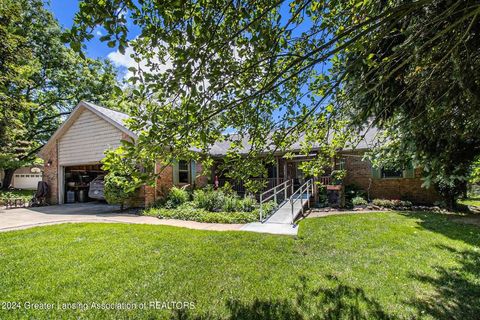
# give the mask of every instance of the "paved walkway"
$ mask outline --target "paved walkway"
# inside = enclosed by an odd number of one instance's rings
[[[245,225],[239,224],[218,224],[168,219],[159,219],[155,217],[141,216],[130,214],[119,213],[119,207],[98,203],[82,203],[80,204],[70,204],[33,208],[24,208],[8,209],[0,208],[0,232],[23,229],[40,226],[67,223],[82,223],[86,222],[105,223],[123,223],[138,224],[167,225],[202,230],[226,231],[239,230]]]

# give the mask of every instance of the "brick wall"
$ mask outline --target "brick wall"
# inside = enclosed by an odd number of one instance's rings
[[[415,203],[424,204],[430,204],[442,198],[439,195],[433,188],[427,189],[422,187],[421,170],[416,168],[414,178],[397,178],[379,179],[373,178],[372,173],[371,165],[369,161],[363,161],[363,152],[348,152],[341,154],[345,159],[345,168],[347,171],[347,175],[345,179],[345,185],[353,184],[368,192],[370,199],[380,198],[385,199],[396,199],[409,200]]]
[[[58,157],[57,146],[55,143],[47,152],[43,158],[44,162],[44,171],[42,180],[48,184],[49,189],[48,202],[51,204],[58,204]],[[47,166],[49,161],[51,161],[51,166]]]
[[[204,168],[201,162],[197,160],[196,165],[196,170],[195,187],[200,188],[205,187],[208,183],[210,175],[210,172],[204,172]]]
[[[159,175],[156,181],[156,188],[146,186],[145,196],[145,202],[146,206],[153,204],[156,200],[160,199],[166,196],[174,184],[173,181],[173,166],[163,166],[160,162],[155,166],[157,166],[156,171]],[[195,187],[200,188],[205,186],[208,184],[209,174],[208,172],[204,173],[203,165],[199,160],[196,164],[196,170]],[[181,183],[179,187],[183,186]]]

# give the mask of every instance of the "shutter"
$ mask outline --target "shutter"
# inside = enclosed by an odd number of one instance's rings
[[[380,179],[381,177],[381,167],[374,167],[372,164],[371,169],[372,173],[372,177],[375,179]]]
[[[409,163],[403,172],[403,177],[406,178],[415,178],[415,169],[410,161]]]
[[[179,183],[179,165],[177,160],[175,160],[172,162],[173,172],[173,183],[174,185],[178,185]]]
[[[196,176],[196,163],[193,159],[190,164],[191,165],[190,174],[190,178],[191,182],[190,183],[194,185],[195,184]]]

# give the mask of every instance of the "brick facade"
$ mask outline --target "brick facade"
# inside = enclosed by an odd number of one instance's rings
[[[342,156],[345,160],[345,168],[347,171],[347,175],[344,181],[345,185],[355,185],[366,191],[371,199],[379,198],[384,199],[395,199],[408,200],[420,204],[431,204],[442,198],[440,196],[433,187],[428,189],[422,187],[421,170],[416,168],[414,178],[374,178],[372,174],[372,167],[369,161],[363,159],[363,152],[351,152],[349,153],[343,153]]]

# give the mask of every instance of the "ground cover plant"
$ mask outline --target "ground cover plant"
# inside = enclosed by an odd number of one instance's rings
[[[70,310],[0,310],[0,318],[48,318],[117,319],[121,318],[156,319],[160,318],[271,319],[343,318],[370,319],[472,319],[480,315],[480,263],[480,230],[478,226],[456,223],[450,216],[426,212],[388,212],[344,215],[307,219],[300,222],[299,238],[242,232],[222,232],[202,231],[163,226],[111,224],[67,224],[0,233],[0,297],[5,301],[110,303],[120,302],[181,301],[194,302],[195,308],[180,309],[108,310],[104,309]]]
[[[30,201],[33,197],[35,193],[35,191],[31,190],[11,190],[7,191],[0,191],[0,205],[4,205],[8,199],[21,199],[24,201]]]
[[[161,200],[158,204],[153,207],[143,211],[143,215],[154,216],[163,219],[177,219],[213,223],[244,223],[258,221],[260,217],[260,208],[258,203],[254,198],[247,196],[243,198],[239,197],[234,191],[227,187],[214,190],[210,187],[195,190],[192,192],[179,188],[173,186],[166,198]],[[273,202],[262,204],[262,210],[264,215],[272,212],[276,206]]]

